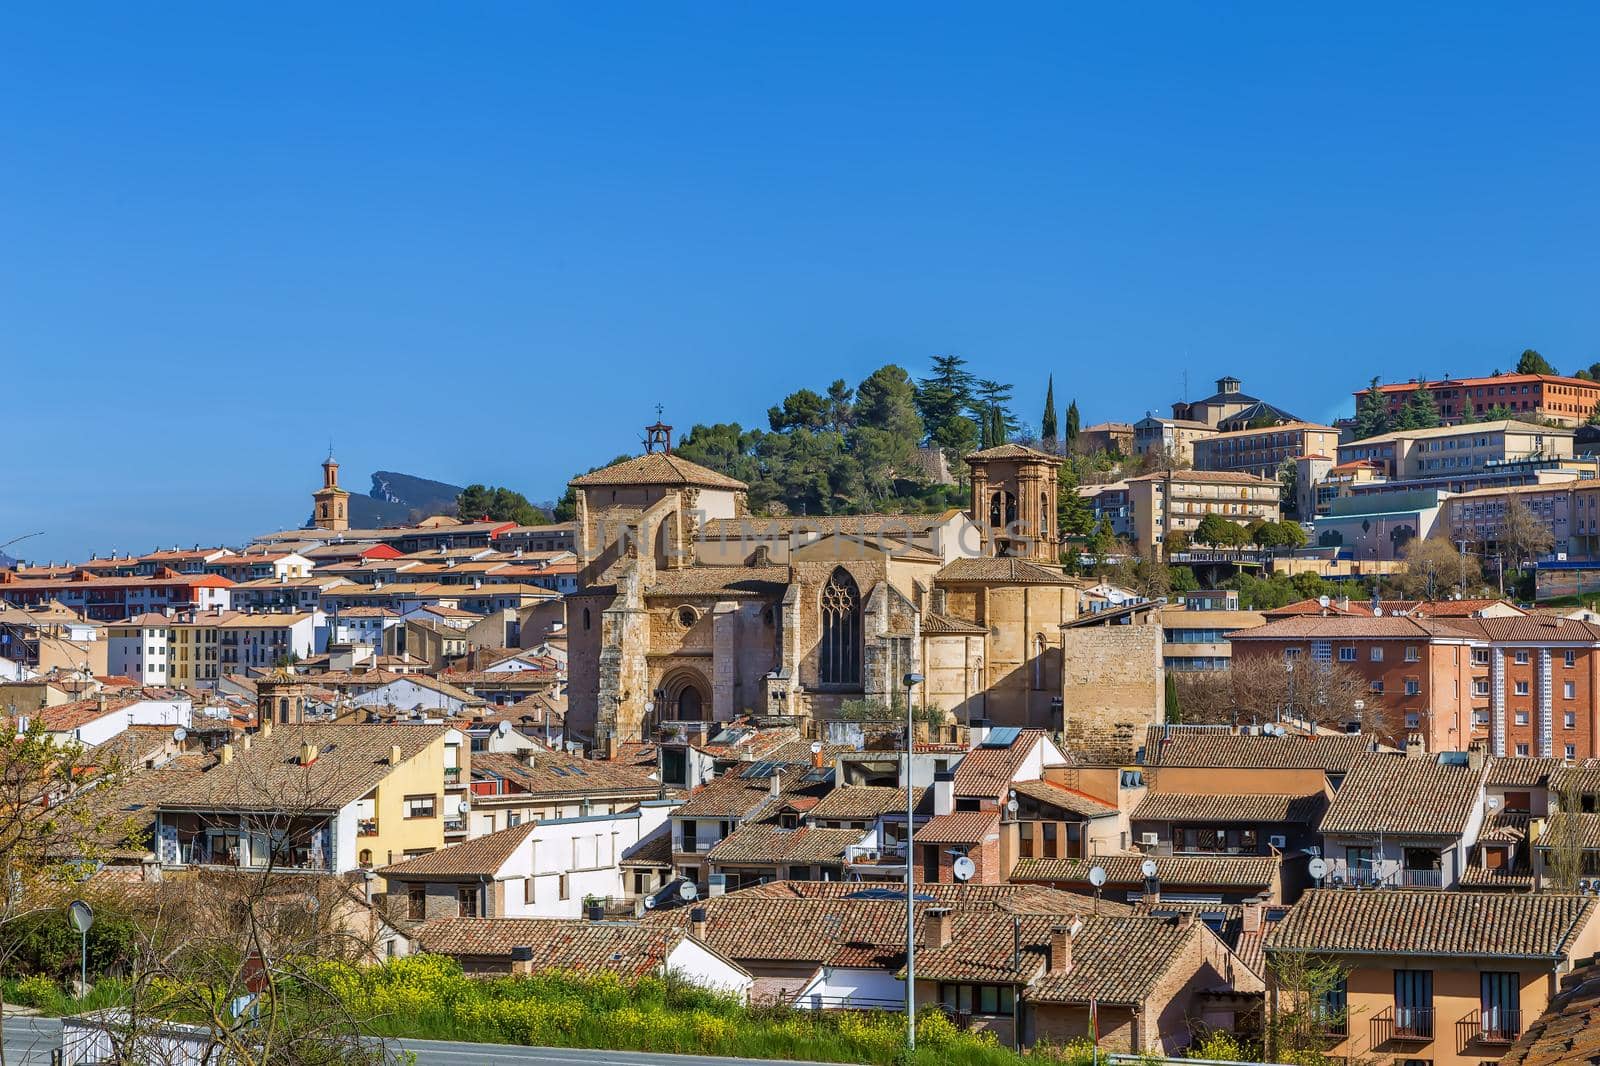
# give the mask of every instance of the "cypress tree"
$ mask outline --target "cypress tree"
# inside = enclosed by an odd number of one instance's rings
[[[1080,431],[1080,422],[1078,409],[1074,398],[1069,404],[1066,414],[1066,440],[1069,446],[1075,445]]]
[[[1053,393],[1053,373],[1047,381],[1047,393],[1041,423],[1041,436],[1045,442],[1053,445],[1057,441],[1058,432],[1056,408]]]

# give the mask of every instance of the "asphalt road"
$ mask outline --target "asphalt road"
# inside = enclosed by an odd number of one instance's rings
[[[741,1059],[584,1049],[540,1048],[511,1045],[432,1041],[404,1041],[400,1045],[416,1054],[418,1066],[585,1066],[759,1066],[770,1066],[770,1060]],[[4,1021],[3,1042],[6,1066],[49,1066],[51,1050],[59,1045],[60,1023],[57,1019],[23,1016],[7,1016]],[[788,1062],[785,1066],[808,1066]]]

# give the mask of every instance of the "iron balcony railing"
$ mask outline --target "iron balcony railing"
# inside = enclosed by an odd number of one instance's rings
[[[1434,1025],[1434,1011],[1430,1008],[1402,1007],[1397,1006],[1385,1009],[1371,1020],[1371,1046],[1377,1048],[1392,1042],[1428,1042],[1433,1039]]]
[[[1520,1010],[1492,1008],[1488,1011],[1474,1010],[1457,1022],[1457,1048],[1464,1052],[1470,1045],[1508,1045],[1516,1042],[1521,1034]]]

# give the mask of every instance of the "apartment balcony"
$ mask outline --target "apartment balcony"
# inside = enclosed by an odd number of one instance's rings
[[[1434,1012],[1431,1008],[1391,1007],[1385,1009],[1371,1020],[1371,1047],[1376,1048],[1392,1043],[1428,1043],[1434,1039]]]
[[[466,832],[467,827],[465,819],[456,818],[458,819],[445,819],[443,822],[443,831],[447,834],[462,833]]]
[[[446,767],[444,770],[444,778],[446,786],[455,786],[461,783],[461,767]]]
[[[379,824],[377,819],[359,819],[357,823],[357,837],[372,837],[378,835],[379,831]]]
[[[1519,1010],[1492,1009],[1488,1011],[1474,1010],[1456,1023],[1458,1049],[1463,1054],[1473,1046],[1505,1046],[1515,1043],[1521,1034],[1521,1019]]]
[[[904,845],[850,845],[845,849],[844,858],[846,867],[870,867],[874,868],[895,867],[904,868],[906,861],[906,849]]]

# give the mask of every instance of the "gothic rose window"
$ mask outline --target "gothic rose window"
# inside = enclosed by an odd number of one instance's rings
[[[834,571],[821,594],[821,631],[820,682],[827,685],[859,685],[861,681],[861,603],[856,584],[847,571],[841,568]]]

